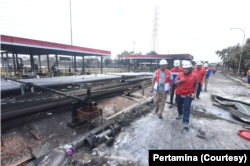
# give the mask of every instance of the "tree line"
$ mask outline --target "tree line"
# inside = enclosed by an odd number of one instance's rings
[[[219,56],[223,63],[226,67],[227,69],[232,68],[235,73],[238,70],[240,58],[241,52],[241,48],[240,44],[239,44],[225,48],[221,50],[217,50],[215,53]],[[247,72],[250,67],[250,39],[249,37],[246,41],[245,45],[243,47],[242,55],[241,59],[240,70],[240,75],[243,70],[245,76]]]

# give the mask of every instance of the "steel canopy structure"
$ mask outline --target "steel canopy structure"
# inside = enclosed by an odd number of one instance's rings
[[[193,60],[193,56],[189,54],[161,54],[159,55],[123,55],[123,58],[126,59],[144,60],[159,60],[164,59],[179,60]]]
[[[56,55],[56,64],[58,67],[58,54],[60,55],[64,55],[73,56],[75,61],[74,67],[76,71],[76,56],[81,56],[84,60],[84,56],[101,56],[101,60],[103,56],[107,56],[112,55],[110,51],[94,49],[90,48],[75,46],[63,44],[49,42],[30,39],[1,35],[1,50],[5,52],[1,52],[2,59],[3,61],[3,54],[6,53],[6,57],[8,57],[8,52],[12,52],[13,56],[13,60],[14,70],[16,73],[16,66],[18,66],[19,65],[17,59],[17,54],[26,54],[30,55],[31,67],[32,73],[34,70],[34,65],[33,56],[38,54],[39,58],[39,62],[40,60],[40,55],[42,55],[46,54],[47,55],[48,67],[49,65],[49,55],[52,54]],[[83,72],[84,70],[84,61],[83,62]],[[101,69],[102,67],[102,59],[101,61]],[[16,57],[13,55],[16,54]]]
[[[150,65],[150,67],[151,69],[153,64],[154,65],[154,69],[158,67],[159,67],[159,62],[162,58],[163,59],[167,60],[170,69],[171,67],[172,69],[174,60],[187,60],[192,61],[194,57],[192,55],[188,54],[160,54],[158,55],[123,55],[123,59],[127,59],[135,61],[135,64],[132,64],[137,66],[138,69],[139,65]],[[130,63],[129,61],[129,68],[131,65],[131,61]]]

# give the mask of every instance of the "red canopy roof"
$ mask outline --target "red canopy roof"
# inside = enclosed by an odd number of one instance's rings
[[[111,55],[111,52],[109,51],[95,49],[83,47],[69,45],[56,43],[49,42],[36,40],[23,38],[1,35],[1,45],[8,45],[17,46],[30,47],[44,49],[49,49],[57,51],[67,51],[79,53],[85,53],[103,55]]]

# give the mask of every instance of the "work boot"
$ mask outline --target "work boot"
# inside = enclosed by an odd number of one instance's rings
[[[171,104],[170,103],[169,108],[172,108],[173,106],[173,104]]]
[[[197,97],[195,98],[199,99],[201,98]]]
[[[177,114],[179,115],[175,118],[177,119],[181,119],[182,117],[182,115]]]
[[[206,91],[205,89],[204,91]]]
[[[162,119],[162,115],[160,114],[158,114],[159,119]]]
[[[158,111],[158,108],[155,108],[155,113],[159,112]]]
[[[189,127],[188,123],[184,123],[184,129],[189,129]]]

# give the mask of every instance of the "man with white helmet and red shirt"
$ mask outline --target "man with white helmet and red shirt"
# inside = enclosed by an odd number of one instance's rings
[[[173,76],[173,82],[172,80],[173,84],[173,93],[171,93],[170,102],[169,108],[172,108],[173,106],[173,100],[175,92],[176,86],[174,82],[174,80],[178,75],[181,71],[182,73],[182,68],[180,66],[180,61],[178,60],[174,60],[174,65],[175,67],[171,69],[171,72]],[[176,97],[175,100],[176,102]]]
[[[209,78],[209,77],[212,73],[211,69],[209,68],[207,63],[205,63],[204,66],[207,74],[205,80],[205,87],[204,91],[207,91],[207,86]],[[203,87],[203,86],[202,85],[202,87]]]
[[[192,101],[194,98],[198,88],[198,78],[196,73],[192,72],[192,63],[188,61],[185,61],[183,65],[183,72],[179,73],[179,74],[174,81],[177,86],[176,91],[176,95],[177,103],[178,117],[177,115],[176,119],[181,119],[183,114],[183,120],[184,128],[188,129],[189,128],[188,123],[189,125],[190,109],[190,108]]]
[[[155,91],[154,94],[154,102],[156,106],[155,112],[159,114],[158,115],[159,119],[162,119],[162,112],[164,111],[166,99],[167,99],[167,94],[172,93],[172,81],[173,77],[171,73],[171,71],[166,68],[167,62],[166,60],[162,59],[160,62],[160,69],[157,69],[154,74],[151,87],[151,92],[152,94],[153,90]],[[159,100],[161,97],[161,101],[159,104]]]
[[[196,73],[198,78],[199,83],[198,85],[198,89],[196,94],[196,98],[199,99],[199,95],[200,95],[201,88],[205,79],[205,77],[207,74],[205,69],[202,64],[202,62],[197,62],[196,65],[197,66],[194,70],[194,73]]]

